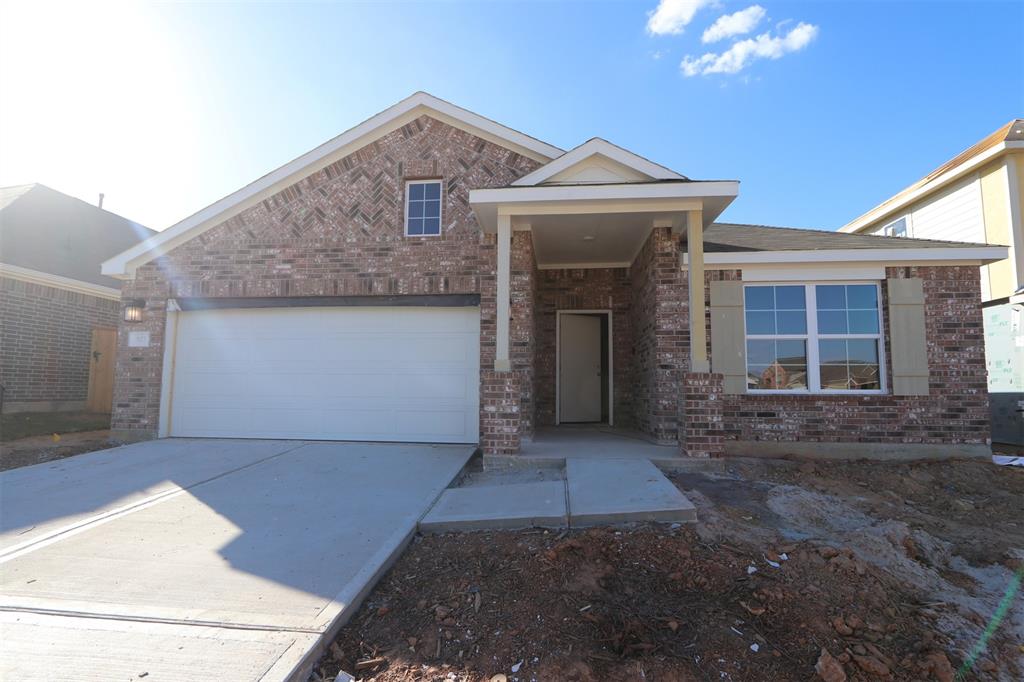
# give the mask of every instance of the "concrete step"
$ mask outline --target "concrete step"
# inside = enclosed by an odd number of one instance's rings
[[[571,527],[578,527],[647,521],[684,523],[696,521],[696,508],[650,460],[627,460],[568,458],[566,464],[566,479]]]
[[[424,516],[419,525],[421,532],[441,532],[492,529],[511,529],[537,527],[560,528],[568,527],[565,486],[563,480],[549,480],[518,483],[452,488],[445,491],[431,510]]]

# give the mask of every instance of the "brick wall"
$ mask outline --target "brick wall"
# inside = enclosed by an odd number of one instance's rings
[[[512,368],[519,376],[518,388],[521,398],[520,421],[522,438],[529,438],[533,435],[535,423],[535,351],[536,327],[534,304],[538,271],[535,262],[532,234],[524,231],[512,233],[510,285],[510,359]]]
[[[4,404],[28,402],[83,402],[87,399],[92,329],[96,327],[116,327],[121,305],[116,301],[8,278],[0,278],[0,381],[5,387]]]
[[[537,326],[536,379],[535,391],[537,410],[536,419],[538,425],[554,425],[556,412],[556,319],[558,310],[612,310],[613,415],[616,426],[632,426],[634,422],[632,396],[633,339],[630,310],[631,299],[629,270],[624,268],[610,269],[539,270],[537,276],[535,321]]]
[[[636,428],[663,442],[678,440],[680,383],[689,363],[687,287],[685,277],[679,266],[679,245],[667,227],[654,230],[638,255],[630,271],[632,285],[631,310],[634,340],[633,411]]]
[[[500,372],[484,369],[481,373],[481,435],[480,446],[484,453],[490,455],[506,455],[518,453],[521,441],[521,409],[520,386],[524,376],[519,372]]]
[[[467,201],[470,188],[501,187],[538,167],[539,163],[424,115],[418,119],[301,180],[139,269],[122,294],[128,298],[144,298],[147,303],[143,323],[121,324],[115,386],[113,427],[122,438],[153,436],[158,424],[166,298],[170,297],[312,296],[335,295],[480,294],[481,298],[481,368],[493,367],[495,330],[495,238],[481,233]],[[411,239],[404,236],[403,195],[405,178],[440,177],[444,179],[442,236]],[[151,344],[148,348],[126,348],[128,330],[150,330]],[[519,325],[533,323],[513,321],[512,334],[521,341],[525,336]]]
[[[971,266],[888,267],[887,278],[921,278],[924,284],[927,341],[930,375],[929,396],[902,396],[726,395],[724,399],[725,439],[730,440],[803,441],[880,443],[951,443],[984,444],[989,437],[989,426],[979,270]],[[708,279],[739,279],[739,271],[710,271]],[[884,329],[889,329],[886,289],[882,286]],[[893,385],[890,369],[887,386]],[[886,332],[886,348],[890,345]]]

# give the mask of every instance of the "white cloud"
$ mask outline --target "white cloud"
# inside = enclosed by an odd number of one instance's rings
[[[656,9],[648,13],[647,31],[653,35],[680,34],[692,20],[694,16],[701,8],[715,4],[717,0],[660,0]]]
[[[738,41],[723,53],[707,53],[698,58],[687,55],[680,64],[680,68],[685,76],[690,77],[698,75],[721,74],[736,74],[755,61],[761,59],[778,59],[788,53],[795,52],[803,49],[816,37],[819,30],[817,26],[801,22],[784,36],[774,36],[767,32],[756,37]]]
[[[721,16],[708,28],[704,32],[701,39],[703,43],[713,43],[729,37],[750,33],[765,17],[767,13],[761,5],[754,5],[747,8],[731,14]]]

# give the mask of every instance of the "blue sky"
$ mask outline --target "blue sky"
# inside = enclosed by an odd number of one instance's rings
[[[707,2],[681,3],[637,2],[338,3],[128,4],[78,5],[4,4],[0,12],[0,60],[5,102],[0,108],[0,185],[38,181],[90,201],[105,191],[108,208],[161,230],[419,89],[429,92],[565,149],[596,135],[603,137],[696,179],[740,179],[741,195],[721,220],[836,229],[1011,119],[1024,115],[1024,2]],[[705,33],[720,17],[742,13],[719,23],[718,41],[702,43]]]

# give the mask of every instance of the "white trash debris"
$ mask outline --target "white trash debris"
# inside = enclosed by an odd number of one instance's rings
[[[752,643],[750,646],[750,650],[756,653],[759,651],[759,645],[756,643]]]
[[[520,669],[523,664],[524,660],[522,660],[517,663],[513,665],[512,664],[511,671],[513,673],[517,673]]]

